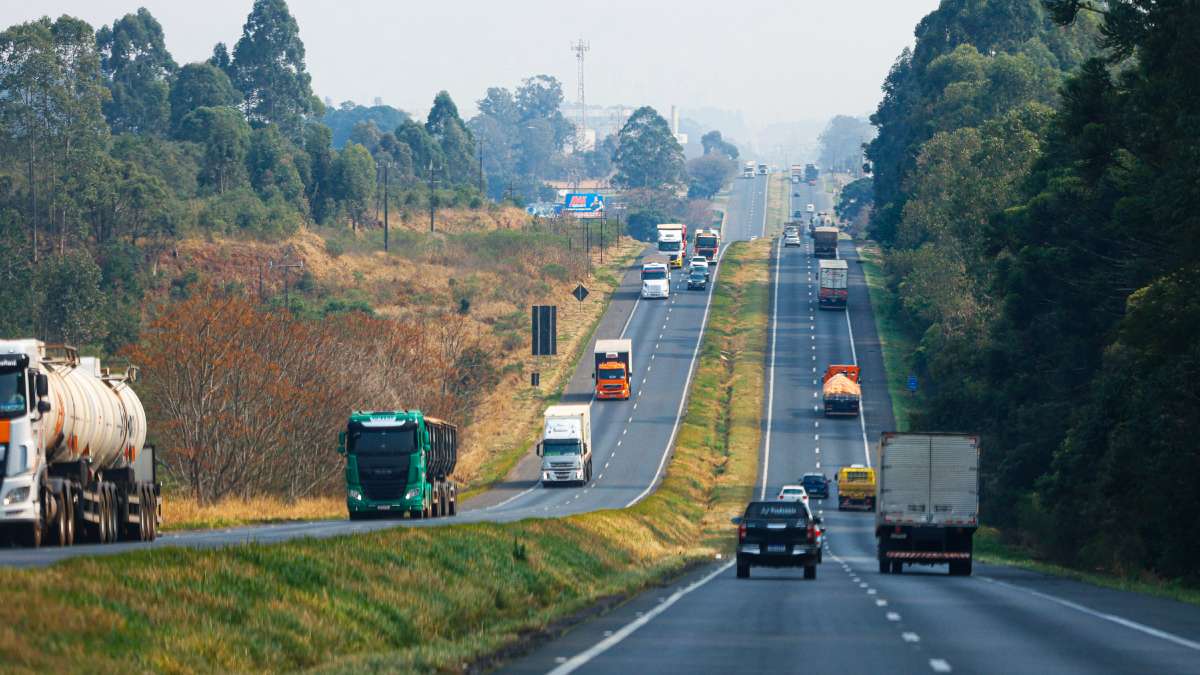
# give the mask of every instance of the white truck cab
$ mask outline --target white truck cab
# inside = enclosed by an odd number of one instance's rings
[[[592,461],[590,415],[590,405],[557,405],[548,407],[544,413],[543,436],[537,447],[537,452],[542,458],[542,485],[569,483],[585,484],[590,481],[592,474]]]
[[[664,263],[652,262],[643,265],[641,276],[642,282],[641,298],[646,299],[662,298],[667,299],[670,295],[670,275],[668,266]]]

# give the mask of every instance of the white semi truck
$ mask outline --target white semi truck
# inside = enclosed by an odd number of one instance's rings
[[[153,447],[146,445],[146,415],[130,384],[138,373],[134,367],[113,375],[95,358],[79,356],[75,348],[45,344],[35,339],[0,340],[0,532],[7,538],[35,548],[45,541],[64,546],[79,540],[100,543],[128,540],[154,540],[160,521],[160,486],[156,479]]]
[[[548,407],[544,413],[544,429],[542,438],[537,447],[537,452],[542,458],[542,485],[571,483],[584,484],[590,481],[592,473],[592,457],[590,415],[590,405],[557,405]]]

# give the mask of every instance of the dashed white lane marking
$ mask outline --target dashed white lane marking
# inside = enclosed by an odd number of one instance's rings
[[[872,588],[868,588],[867,590],[867,594],[870,595],[875,595],[877,592],[877,590]]]
[[[820,454],[820,449],[819,447],[815,447],[814,452],[815,450],[815,454]]]
[[[868,588],[868,584],[865,582],[860,582],[859,585],[860,588],[864,589]]]
[[[606,462],[604,466],[605,469],[609,468],[610,462]]]
[[[638,402],[635,402],[633,406],[633,409],[636,410],[638,406]]]
[[[942,659],[930,659],[929,663],[931,668],[936,672],[943,673],[953,672],[948,662]]]
[[[632,416],[630,416],[627,421],[627,423],[631,423],[632,421]]]
[[[879,607],[883,607],[888,605],[888,601],[885,599],[879,598],[881,599],[876,599],[875,603]]]
[[[820,469],[820,463],[821,462],[817,461],[815,463],[815,468]]]
[[[820,422],[818,421],[814,421],[814,426],[818,428],[819,428]]]
[[[896,622],[900,621],[901,618],[899,613],[895,612],[887,612],[886,617],[889,621]]]
[[[920,641],[920,638],[918,634],[911,632],[904,632],[900,635],[904,641],[910,643],[916,643]]]
[[[815,434],[814,437],[814,441],[819,441],[820,436],[819,434]]]

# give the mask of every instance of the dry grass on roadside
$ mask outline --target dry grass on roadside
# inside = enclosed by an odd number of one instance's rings
[[[685,419],[667,475],[658,491],[632,509],[597,512],[567,518],[388,530],[355,536],[198,550],[165,547],[125,554],[73,559],[43,570],[0,569],[12,630],[0,632],[0,661],[6,669],[32,671],[227,671],[420,672],[462,670],[602,598],[636,592],[693,563],[729,549],[732,529],[727,520],[749,499],[757,463],[767,302],[765,265],[769,242],[734,245],[726,255]]]
[[[259,523],[280,522],[342,518],[346,516],[345,498],[339,497],[319,497],[303,498],[290,502],[272,497],[255,497],[250,499],[230,498],[214,504],[202,505],[196,499],[181,495],[168,494],[163,501],[163,529],[167,531],[227,527]]]

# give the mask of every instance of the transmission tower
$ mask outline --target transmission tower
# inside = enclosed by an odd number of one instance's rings
[[[578,67],[578,88],[577,95],[579,106],[579,126],[576,139],[577,151],[582,151],[586,143],[586,131],[587,127],[586,116],[586,106],[584,76],[584,67],[585,55],[590,49],[590,43],[581,39],[571,43],[571,49],[576,55]]]

